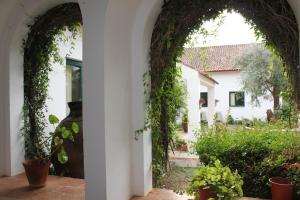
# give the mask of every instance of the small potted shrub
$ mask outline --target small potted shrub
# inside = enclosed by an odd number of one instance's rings
[[[26,138],[27,142],[25,142],[26,154],[26,158],[23,164],[30,187],[41,187],[45,186],[45,185],[49,171],[50,163],[50,156],[56,155],[58,161],[63,164],[68,161],[68,156],[62,145],[65,140],[74,141],[74,135],[79,133],[79,128],[78,124],[74,122],[70,130],[63,126],[55,127],[59,124],[59,120],[55,115],[50,115],[48,119],[49,123],[54,126],[55,132],[51,132],[47,135],[39,136],[33,135],[35,136],[30,135],[30,132],[26,131],[23,132],[23,136]],[[55,149],[51,154],[51,146]]]
[[[188,146],[186,142],[187,141],[185,141],[182,139],[176,138],[175,141],[175,146],[176,150],[181,151],[188,151]]]
[[[294,187],[292,182],[289,179],[280,177],[273,177],[269,179],[269,181],[271,184],[272,200],[292,200],[293,192]]]
[[[186,109],[183,115],[182,121],[182,125],[184,133],[187,133],[188,131],[188,110]]]
[[[199,167],[199,168],[195,170],[195,175],[192,179],[188,189],[188,193],[195,196],[197,200],[220,199],[229,200],[233,200],[243,196],[242,186],[243,184],[243,180],[237,172],[233,172],[227,167],[223,166],[219,160],[215,160],[212,164],[208,165],[203,165]]]
[[[275,200],[286,199],[284,200],[300,199],[300,167],[299,158],[299,147],[294,147],[296,148],[289,148],[285,150],[284,149],[283,156],[287,161],[288,162],[283,164],[283,171],[282,169],[280,173],[277,174],[281,177],[272,177],[268,180],[271,184],[272,199]]]
[[[300,167],[299,163],[294,163],[296,164],[289,164],[287,165],[287,169],[280,175],[283,177],[273,177],[268,180],[271,184],[272,199],[275,200],[279,200],[283,199],[286,200],[299,199],[300,193]]]

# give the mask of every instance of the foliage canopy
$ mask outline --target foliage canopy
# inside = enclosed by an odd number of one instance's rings
[[[48,11],[43,15],[35,18],[33,25],[29,25],[29,33],[23,44],[24,56],[24,98],[23,117],[24,122],[23,133],[28,137],[25,137],[25,153],[27,158],[32,158],[28,152],[34,152],[35,155],[38,150],[34,144],[39,143],[44,139],[44,131],[46,124],[45,112],[47,108],[45,104],[48,96],[48,81],[49,83],[48,73],[52,71],[51,58],[53,58],[54,62],[60,62],[61,60],[56,42],[56,37],[64,33],[65,30],[69,30],[74,37],[77,34],[78,30],[82,23],[82,18],[80,9],[78,3],[66,3],[53,8]]]
[[[274,110],[279,110],[279,101],[280,93],[288,89],[288,81],[284,73],[283,68],[283,64],[280,58],[275,54],[274,54],[261,45],[257,44],[258,45],[252,45],[247,51],[242,53],[235,61],[235,65],[240,67],[242,75],[242,83],[243,87],[246,92],[250,93],[252,102],[259,104],[259,97],[263,97],[269,99],[271,94],[274,102]]]

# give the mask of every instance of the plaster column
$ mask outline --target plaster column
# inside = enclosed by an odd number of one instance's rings
[[[107,144],[106,115],[105,110],[105,81],[104,46],[104,23],[107,6],[107,1],[90,0],[80,2],[83,19],[83,86],[83,113],[84,159],[85,180],[86,184],[85,189],[85,199],[90,200],[94,200],[98,199],[105,200],[109,199],[108,194],[107,180],[109,177],[107,173],[107,156],[106,152]],[[119,192],[117,187],[115,192]]]
[[[208,126],[212,126],[214,122],[215,108],[215,88],[213,87],[208,87],[208,117],[207,115]]]

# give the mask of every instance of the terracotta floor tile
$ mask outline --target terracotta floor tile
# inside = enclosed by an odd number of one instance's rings
[[[84,180],[80,179],[76,179],[61,177],[49,176],[48,179],[47,184],[44,188],[34,189],[29,188],[26,176],[23,174],[13,177],[0,177],[0,200],[84,200],[85,196],[85,184]],[[136,197],[131,200],[191,200],[191,197],[177,195],[173,191],[162,189],[153,189],[147,197]],[[247,198],[243,198],[240,200],[257,200],[259,199]]]
[[[84,200],[85,192],[85,184],[84,180],[80,179],[75,179],[62,177],[50,176],[48,177],[47,184],[45,187],[37,189],[31,189],[28,185],[26,176],[24,174],[13,177],[0,177],[0,200],[7,200],[7,198],[13,199],[28,200]]]

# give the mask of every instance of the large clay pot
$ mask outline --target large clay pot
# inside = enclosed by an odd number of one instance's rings
[[[44,187],[46,183],[49,171],[50,161],[48,160],[25,160],[23,163],[24,169],[25,167],[25,171],[30,187],[36,188],[40,187]]]
[[[272,177],[274,178],[270,178],[269,181],[271,183],[272,199],[273,200],[292,200],[293,196],[293,185],[288,179],[277,177]]]
[[[64,126],[69,129],[71,129],[71,126],[73,122],[75,122],[79,125],[80,129],[79,133],[74,137],[74,142],[67,140],[64,141],[63,146],[68,155],[69,158],[67,163],[63,164],[62,164],[58,162],[56,154],[51,158],[56,174],[62,176],[75,178],[79,178],[83,179],[84,177],[84,161],[83,144],[82,121],[82,104],[81,100],[76,102],[69,102],[68,105],[70,109],[70,114],[63,120],[62,121],[59,126]]]
[[[208,200],[209,198],[213,198],[217,196],[208,188],[201,188],[199,191],[199,200]]]

